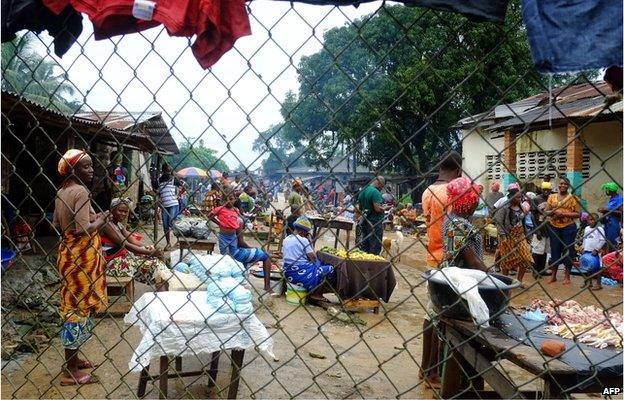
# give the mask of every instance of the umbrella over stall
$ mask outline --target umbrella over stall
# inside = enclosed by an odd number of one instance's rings
[[[208,172],[210,172],[210,177],[215,180],[221,178],[222,174],[220,171],[213,169],[212,169]]]
[[[208,175],[205,170],[198,168],[193,167],[189,167],[180,170],[175,173],[177,177],[182,178],[206,178]]]

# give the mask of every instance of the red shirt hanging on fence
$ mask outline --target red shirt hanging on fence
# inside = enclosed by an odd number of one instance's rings
[[[94,25],[94,35],[97,40],[106,39],[113,36],[137,32],[163,24],[170,36],[198,36],[192,46],[193,54],[204,69],[211,67],[228,51],[232,48],[238,38],[252,34],[244,0],[156,0],[150,20],[138,19],[133,16],[134,0],[43,0],[44,4],[52,11],[58,14],[69,4],[78,11],[87,14]]]

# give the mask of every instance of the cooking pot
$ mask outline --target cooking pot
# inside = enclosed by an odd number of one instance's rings
[[[428,270],[421,275],[428,283],[428,291],[435,310],[438,315],[453,319],[468,320],[472,320],[468,305],[466,301],[458,295],[445,279],[439,274],[432,275],[436,270]],[[478,291],[488,308],[490,314],[490,318],[494,318],[507,310],[511,289],[520,287],[520,282],[507,276],[495,274],[488,274],[498,279],[504,284],[498,287],[487,287],[480,283],[478,287]]]

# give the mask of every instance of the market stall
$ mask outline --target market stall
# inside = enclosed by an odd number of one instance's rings
[[[315,215],[311,216],[308,216],[313,225],[313,229],[312,236],[315,241],[320,235],[321,229],[325,228],[335,232],[334,248],[338,247],[340,232],[342,230],[346,231],[346,241],[344,247],[349,250],[350,245],[350,235],[354,225],[353,221],[339,217],[334,217],[326,218],[322,216]]]
[[[553,301],[535,300],[523,310],[508,307],[511,291],[520,284],[509,277],[472,270],[449,267],[441,270],[431,270],[424,273],[439,332],[446,344],[445,352],[452,355],[444,360],[441,398],[450,398],[456,396],[482,398],[557,398],[574,393],[602,392],[603,388],[615,385],[622,380],[622,339],[624,328],[621,314],[610,310],[606,311],[594,306],[583,306],[575,301]],[[509,361],[543,381],[542,391],[520,391],[509,377],[496,368],[502,359]],[[484,392],[484,380],[494,391]]]
[[[492,395],[502,398],[561,398],[572,393],[601,393],[604,387],[620,387],[622,380],[622,350],[614,348],[599,350],[576,344],[573,340],[568,340],[566,344],[569,350],[558,357],[549,357],[538,350],[544,340],[557,337],[543,333],[538,324],[524,322],[515,314],[508,312],[501,316],[496,326],[478,329],[473,322],[444,318],[439,319],[439,328],[445,342],[448,342],[453,356],[444,365],[441,394],[441,398],[451,398],[455,396],[469,397],[465,391],[471,387],[477,390],[475,398],[492,398]],[[524,391],[516,393],[516,385],[495,367],[500,359],[508,360],[543,381],[543,390],[537,393]],[[475,379],[468,380],[464,371],[474,371]],[[495,393],[483,391],[485,380]],[[512,336],[525,336],[526,332],[531,332],[524,338]]]
[[[363,257],[373,256],[367,259],[363,258],[358,259],[357,252],[350,252],[350,257],[341,257],[342,253],[330,254],[328,247],[317,252],[318,259],[323,263],[333,265],[336,269],[336,290],[346,308],[373,308],[377,314],[381,300],[388,303],[396,285],[395,275],[391,263],[379,256],[369,255]]]
[[[138,326],[142,335],[141,340],[134,350],[128,365],[130,371],[140,372],[137,396],[141,399],[145,394],[147,381],[159,381],[160,398],[167,398],[168,378],[209,375],[208,386],[214,386],[218,370],[219,355],[222,351],[231,350],[232,364],[228,398],[235,399],[237,395],[240,370],[243,364],[245,350],[255,348],[273,358],[272,348],[273,343],[265,327],[254,314],[242,316],[236,313],[223,314],[206,303],[206,291],[185,292],[187,291],[147,293],[138,299],[124,319],[125,324]],[[182,358],[187,357],[197,358],[202,355],[211,356],[210,368],[192,371],[183,371]],[[151,359],[159,359],[158,373],[153,375],[149,373]],[[176,358],[175,372],[170,373],[170,358]]]

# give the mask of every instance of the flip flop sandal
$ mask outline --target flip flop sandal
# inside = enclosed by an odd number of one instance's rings
[[[589,289],[593,291],[600,290],[604,289],[603,288],[602,286],[594,287],[595,286],[590,286]]]
[[[60,385],[64,386],[85,385],[95,383],[99,383],[99,382],[98,378],[93,375],[89,374],[88,374],[78,379],[69,378],[69,379],[65,378],[61,378]]]

